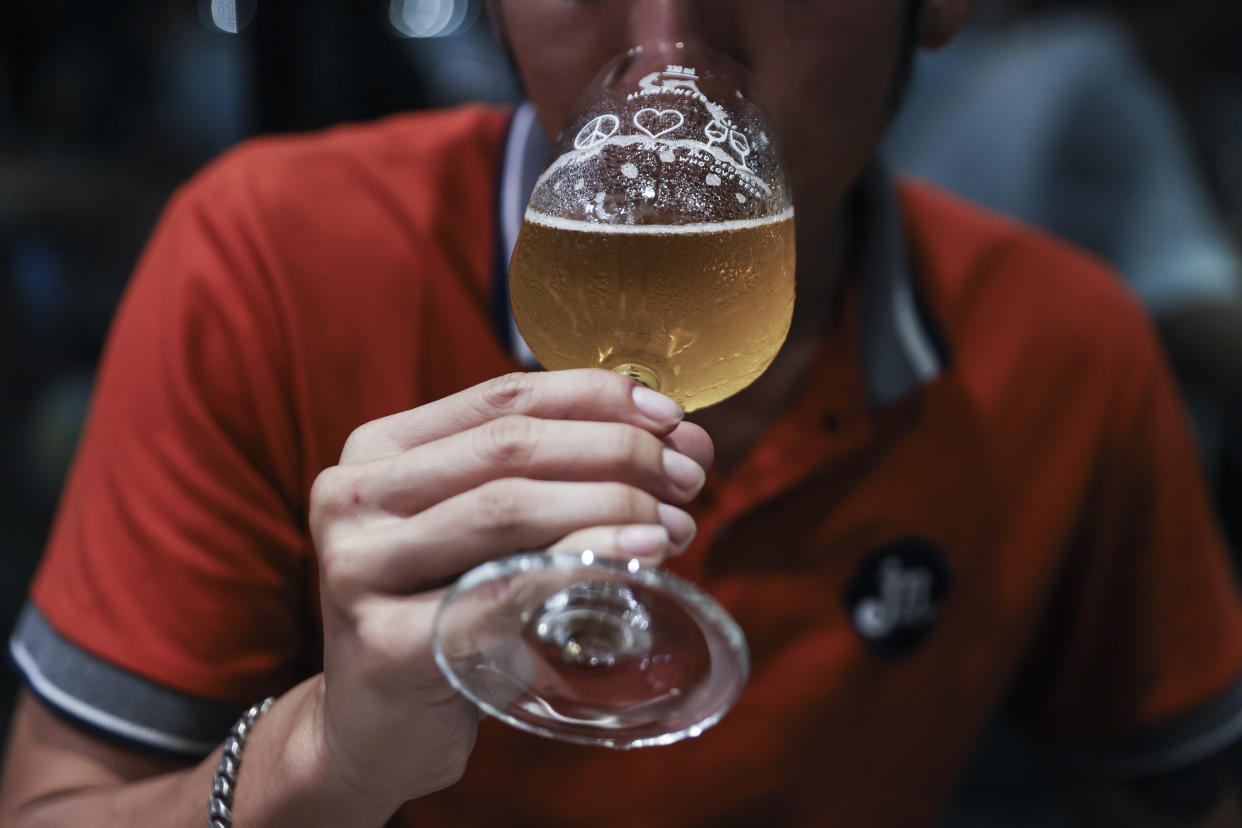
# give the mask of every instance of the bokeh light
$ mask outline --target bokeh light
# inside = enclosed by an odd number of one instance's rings
[[[452,36],[463,31],[473,24],[479,13],[479,0],[391,0],[389,14],[391,24],[396,33],[403,37],[414,38],[431,38]]]

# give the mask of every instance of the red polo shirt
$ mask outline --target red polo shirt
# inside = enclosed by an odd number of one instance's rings
[[[753,679],[731,715],[701,737],[671,747],[624,753],[553,743],[485,721],[466,777],[455,787],[407,806],[397,824],[777,824],[912,825],[933,823],[981,730],[1004,704],[1083,772],[1120,777],[1174,768],[1233,738],[1242,723],[1242,618],[1172,382],[1144,316],[1102,266],[1029,229],[982,213],[929,189],[906,184],[892,216],[875,207],[863,219],[894,231],[876,234],[796,401],[727,478],[713,477],[695,505],[700,536],[675,568],[707,587],[741,623],[752,648]],[[516,367],[492,319],[497,188],[508,114],[477,107],[246,144],[201,174],[175,196],[134,276],[107,347],[88,424],[31,601],[10,646],[33,691],[63,713],[135,743],[200,756],[219,742],[240,707],[320,669],[315,564],[305,525],[309,486],[358,424],[436,399]],[[921,604],[886,616],[884,566],[911,584],[928,577]]]

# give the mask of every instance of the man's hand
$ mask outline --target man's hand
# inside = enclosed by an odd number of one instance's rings
[[[346,783],[369,798],[395,805],[452,784],[462,773],[475,738],[476,712],[444,680],[432,659],[431,624],[446,583],[476,564],[505,554],[558,545],[581,549],[588,545],[598,554],[642,558],[654,563],[687,547],[696,527],[680,508],[700,490],[713,450],[704,430],[681,421],[681,410],[674,402],[613,373],[586,370],[505,376],[428,405],[363,425],[349,437],[338,465],[322,472],[311,492],[310,526],[319,556],[325,645],[321,740],[325,758]]]

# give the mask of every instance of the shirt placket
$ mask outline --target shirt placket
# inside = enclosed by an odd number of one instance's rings
[[[698,526],[698,533],[688,552],[670,561],[669,569],[690,578],[700,578],[713,545],[725,537],[734,523],[771,503],[832,465],[834,458],[840,457],[867,440],[872,430],[861,377],[857,344],[857,303],[852,291],[846,296],[840,328],[826,338],[812,365],[809,382],[792,408],[772,425],[739,466],[727,478],[711,471],[703,491],[690,508]]]

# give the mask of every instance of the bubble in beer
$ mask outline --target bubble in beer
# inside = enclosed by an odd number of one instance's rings
[[[746,387],[770,364],[788,332],[794,301],[794,236],[792,210],[772,218],[682,225],[612,225],[564,219],[527,211],[510,269],[511,298],[517,325],[538,359],[549,369],[590,366],[620,371],[674,398],[689,411],[713,404]]]

